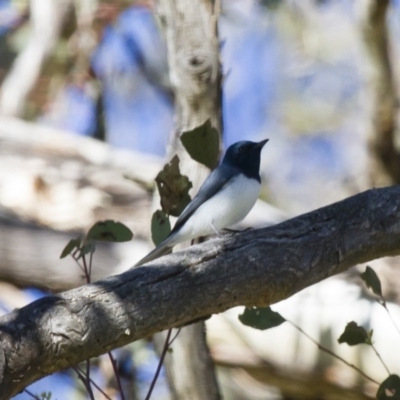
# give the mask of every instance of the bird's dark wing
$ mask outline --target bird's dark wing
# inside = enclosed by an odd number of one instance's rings
[[[222,164],[214,170],[207,178],[201,187],[196,195],[188,205],[183,211],[179,217],[174,227],[171,232],[172,234],[179,230],[196,210],[206,201],[219,191],[222,188],[235,176],[238,174],[238,170],[234,167],[228,166]]]

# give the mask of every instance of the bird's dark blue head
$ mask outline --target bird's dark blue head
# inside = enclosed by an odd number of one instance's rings
[[[222,164],[237,168],[242,173],[249,178],[255,179],[260,182],[260,177],[259,173],[260,165],[261,151],[263,147],[268,141],[270,139],[266,139],[259,142],[243,141],[237,142],[231,145],[227,150],[223,159]]]

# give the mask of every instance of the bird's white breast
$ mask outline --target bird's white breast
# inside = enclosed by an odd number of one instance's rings
[[[240,221],[247,215],[254,205],[259,195],[260,189],[260,184],[257,180],[248,178],[241,174],[231,180],[217,193],[200,206],[177,233],[173,241],[177,243],[183,241],[214,233],[212,225],[219,231],[235,224]]]

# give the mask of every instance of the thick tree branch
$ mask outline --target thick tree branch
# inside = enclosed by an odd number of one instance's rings
[[[41,299],[0,319],[0,399],[7,399],[32,382],[50,373],[64,369],[84,360],[167,328],[180,326],[239,305],[267,305],[283,300],[304,288],[345,270],[354,265],[382,257],[400,254],[400,185],[381,189],[371,190],[334,204],[265,229],[256,230],[209,241],[178,253],[154,261],[146,267],[140,267],[119,275],[54,296]]]

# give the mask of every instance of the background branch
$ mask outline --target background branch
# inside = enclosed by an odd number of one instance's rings
[[[144,255],[144,241],[150,237],[149,226],[151,197],[145,185],[150,187],[162,164],[161,159],[133,151],[117,149],[93,139],[70,134],[66,131],[23,121],[15,118],[0,116],[0,279],[21,286],[33,286],[58,291],[70,289],[83,283],[81,273],[71,258],[58,259],[63,248],[70,239],[83,233],[98,220],[110,219],[123,220],[135,233],[135,244],[99,244],[94,258],[93,279],[97,280],[121,272],[130,266],[130,257]],[[134,181],[125,179],[123,175],[130,175]]]

